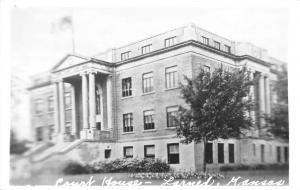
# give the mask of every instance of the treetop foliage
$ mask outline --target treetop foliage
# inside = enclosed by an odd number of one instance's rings
[[[185,83],[181,85],[181,90],[182,98],[186,101],[186,106],[179,106],[178,117],[177,119],[179,124],[177,131],[178,137],[183,138],[182,143],[189,143],[193,141],[200,142],[204,139],[211,141],[220,138],[238,138],[243,133],[244,129],[248,129],[251,127],[252,123],[249,113],[253,105],[252,100],[248,97],[250,86],[254,84],[250,77],[250,72],[245,68],[232,70],[232,72],[224,71],[222,67],[211,73],[206,72],[202,69],[196,77],[192,79],[185,77]]]

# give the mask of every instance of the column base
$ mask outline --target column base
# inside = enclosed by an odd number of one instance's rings
[[[100,131],[96,129],[85,129],[81,131],[80,132],[80,138],[83,139],[98,140],[100,140]]]

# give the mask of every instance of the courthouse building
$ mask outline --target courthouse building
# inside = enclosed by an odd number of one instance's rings
[[[174,119],[179,105],[183,105],[184,101],[180,96],[179,82],[183,81],[184,77],[195,77],[202,67],[209,72],[221,66],[225,69],[235,68],[246,66],[251,72],[251,76],[257,78],[259,82],[251,89],[251,95],[255,101],[255,109],[249,114],[255,121],[255,127],[239,139],[220,139],[209,143],[206,151],[208,167],[215,167],[232,164],[284,163],[288,161],[288,143],[280,139],[276,139],[260,128],[264,121],[257,116],[262,113],[271,113],[272,107],[276,102],[276,96],[272,89],[277,78],[273,65],[279,61],[268,55],[268,51],[250,43],[236,42],[209,32],[192,24],[169,31],[117,48],[89,57],[74,55],[67,55],[48,72],[32,77],[33,84],[29,87],[31,107],[31,122],[32,136],[38,144],[32,152],[33,162],[42,163],[48,160],[76,160],[82,162],[88,162],[121,158],[160,158],[166,160],[174,169],[200,169],[203,161],[202,144],[193,143],[186,145],[180,143],[180,139],[176,137],[176,123]]]

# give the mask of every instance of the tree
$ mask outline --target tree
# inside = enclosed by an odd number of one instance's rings
[[[217,69],[211,74],[202,70],[196,78],[192,79],[185,77],[186,84],[181,84],[181,91],[182,97],[185,101],[187,106],[180,106],[177,119],[179,126],[177,129],[177,137],[182,138],[181,142],[187,144],[192,142],[199,143],[203,142],[203,153],[204,157],[203,162],[203,171],[206,172],[206,158],[205,154],[207,142],[215,140],[219,138],[225,139],[232,138],[238,138],[244,134],[245,130],[249,130],[252,125],[251,117],[249,117],[249,113],[253,106],[252,100],[248,97],[250,86],[254,84],[250,77],[250,73],[245,68],[241,69],[236,69],[231,72],[225,71],[221,68]]]
[[[276,137],[278,137],[284,139],[289,139],[289,122],[288,117],[289,119],[288,104],[288,72],[286,66],[287,65],[281,65],[281,70],[277,73],[278,79],[276,82],[274,89],[273,89],[277,95],[278,99],[277,98],[278,103],[276,104],[272,110],[272,111],[271,115],[266,115],[266,127],[267,127],[269,132],[270,132]]]
[[[26,146],[26,142],[24,141],[18,141],[16,137],[15,133],[12,129],[11,131],[10,136],[10,154],[21,154],[25,152],[25,151],[29,149]]]

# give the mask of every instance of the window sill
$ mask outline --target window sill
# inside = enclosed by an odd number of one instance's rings
[[[155,91],[150,92],[144,93],[143,92],[142,96],[150,95],[155,93]]]
[[[133,98],[133,95],[129,96],[123,97],[121,97],[121,101],[122,100]]]
[[[173,90],[177,89],[181,89],[180,88],[178,85],[177,87],[169,88],[165,88],[165,91]]]
[[[136,132],[123,132],[122,135],[133,134]]]
[[[35,117],[39,117],[44,115],[44,113],[35,113],[34,115]]]
[[[145,130],[141,131],[144,133],[149,132],[156,132],[158,130],[154,129],[147,129],[149,130]]]
[[[173,130],[177,128],[178,127],[167,127],[164,129],[169,130]]]

